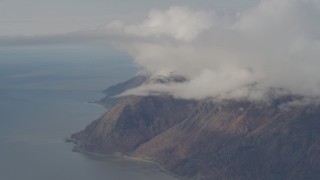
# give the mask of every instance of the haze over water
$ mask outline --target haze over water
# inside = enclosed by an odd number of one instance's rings
[[[35,52],[31,50],[5,51],[0,51],[0,145],[0,179],[7,180],[65,180],[75,179],[80,180],[150,180],[171,180],[175,179],[151,164],[118,158],[100,158],[87,156],[79,153],[72,152],[72,144],[63,142],[63,138],[82,129],[91,122],[99,117],[106,110],[99,105],[86,103],[104,97],[100,92],[105,88],[117,82],[125,80],[134,74],[136,70],[126,56],[114,54],[102,51],[92,53],[88,50],[81,53],[74,53],[70,50],[55,49],[53,50],[42,50]]]

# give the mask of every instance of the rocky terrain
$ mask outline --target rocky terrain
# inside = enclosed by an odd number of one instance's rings
[[[320,106],[312,104],[306,105],[290,103],[300,98],[299,97],[289,96],[279,97],[268,102],[254,102],[243,100],[234,101],[230,100],[219,101],[211,99],[195,100],[186,100],[176,99],[168,95],[150,96],[132,96],[118,97],[116,101],[111,97],[121,93],[126,89],[136,87],[148,81],[145,77],[137,77],[105,91],[109,94],[101,102],[111,107],[105,114],[81,131],[72,135],[71,138],[77,142],[78,149],[90,152],[104,154],[120,154],[154,161],[176,174],[187,178],[211,180],[215,179],[242,180],[259,179],[263,180],[278,179],[320,179]]]

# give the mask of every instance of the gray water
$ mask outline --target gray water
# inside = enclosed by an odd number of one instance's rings
[[[75,54],[71,51],[54,50],[35,52],[28,50],[18,51],[20,52],[0,51],[0,180],[113,180],[171,180],[175,179],[154,165],[142,162],[112,157],[104,158],[93,157],[71,151],[73,145],[64,142],[63,138],[82,129],[92,121],[100,116],[106,110],[99,105],[86,103],[90,101],[96,100],[104,96],[100,92],[105,88],[117,82],[125,80],[134,74],[136,70],[132,65],[129,59],[125,56],[115,54],[111,55],[106,52],[84,52]]]

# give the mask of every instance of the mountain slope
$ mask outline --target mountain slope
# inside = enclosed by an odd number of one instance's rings
[[[320,175],[320,151],[319,147],[320,139],[320,124],[319,119],[320,111],[320,107],[295,107],[290,110],[284,111],[269,105],[238,102],[230,102],[223,106],[213,104],[209,102],[204,105],[200,103],[203,107],[199,111],[195,111],[188,119],[142,145],[136,150],[135,155],[142,157],[150,157],[164,165],[176,173],[181,175],[207,177],[203,179],[315,179],[319,179]]]
[[[181,100],[177,100],[171,97],[165,96],[151,96],[145,97],[133,96],[129,96],[120,99],[116,105],[108,111],[100,118],[92,123],[84,130],[71,136],[74,139],[81,141],[80,148],[97,153],[115,153],[129,154],[135,150],[140,145],[148,141],[152,138],[185,119],[194,105],[194,101]]]
[[[147,76],[142,75],[138,75],[124,82],[117,84],[106,89],[103,92],[106,96],[98,102],[108,108],[109,108],[115,105],[121,98],[117,96],[129,89],[131,89],[137,87],[141,85],[147,80]]]
[[[289,105],[291,101],[299,100],[299,97],[288,96],[276,98],[272,102],[228,101],[215,101],[211,99],[205,99],[197,101],[175,99],[169,96],[128,96],[122,98],[107,112],[100,118],[92,123],[84,130],[73,135],[72,138],[78,141],[78,148],[86,151],[105,154],[121,153],[121,154],[155,161],[176,174],[187,177],[193,177],[199,179],[244,179],[320,179],[320,107],[316,105]]]

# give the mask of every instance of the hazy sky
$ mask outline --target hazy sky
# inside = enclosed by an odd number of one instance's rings
[[[118,19],[129,21],[139,20],[145,16],[150,9],[165,9],[174,5],[205,9],[215,8],[224,9],[222,8],[237,9],[246,7],[255,4],[258,0],[227,0],[229,1],[221,0],[157,0],[128,0],[124,1],[120,0],[41,0],[0,0],[0,36],[9,35],[17,35],[26,34],[30,35],[45,34],[52,34],[93,29],[99,26],[109,23],[111,20]]]

